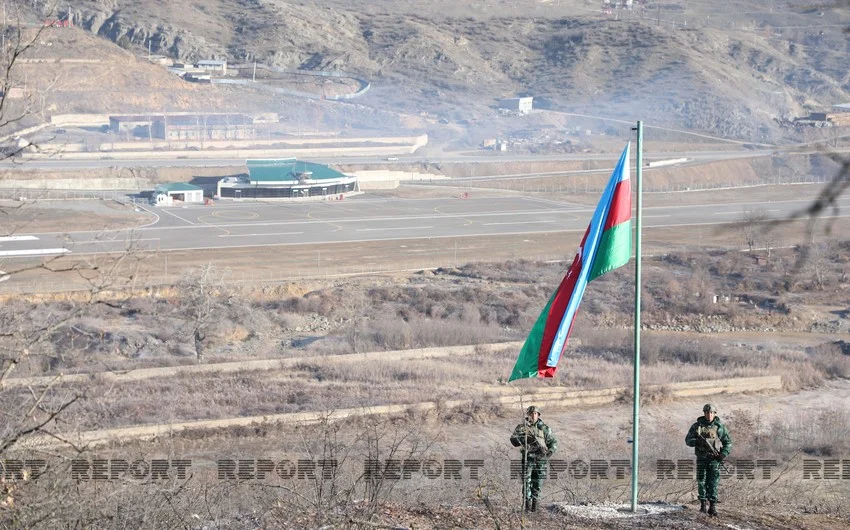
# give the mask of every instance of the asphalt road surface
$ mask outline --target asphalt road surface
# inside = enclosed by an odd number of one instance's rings
[[[341,201],[301,203],[218,202],[211,206],[192,206],[168,208],[148,207],[157,218],[152,224],[131,230],[61,233],[17,233],[13,236],[0,238],[0,258],[6,259],[67,254],[79,255],[125,251],[131,243],[137,249],[154,251],[207,250],[281,246],[466,237],[482,237],[561,232],[584,232],[593,211],[588,206],[539,198],[517,197],[409,199],[358,197]],[[745,203],[654,207],[643,209],[643,228],[712,225],[741,221],[746,211],[759,210],[774,218],[785,216],[808,205],[810,198],[796,200],[774,201],[756,201]],[[838,217],[850,217],[850,197],[840,199]]]
[[[310,157],[311,161],[326,164],[367,164],[371,165],[415,163],[424,162],[460,163],[568,161],[612,161],[612,165],[619,157],[619,153],[555,154],[551,155],[502,153],[490,153],[470,152],[468,153],[444,154],[434,157],[415,154],[393,156],[399,160],[388,161],[386,157]],[[137,159],[107,158],[99,159],[25,158],[17,162],[8,160],[0,161],[0,168],[33,170],[38,169],[71,170],[90,168],[127,167],[240,167],[245,165],[245,158],[215,158],[204,154],[190,158],[141,158]],[[693,161],[703,162],[769,156],[777,152],[773,149],[763,150],[735,150],[644,153],[644,161],[648,161],[675,158],[687,158]],[[816,152],[811,150],[793,152],[805,153]]]

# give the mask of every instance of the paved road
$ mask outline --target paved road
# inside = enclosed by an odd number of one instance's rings
[[[212,206],[197,206],[177,208],[150,208],[157,218],[152,224],[132,230],[62,233],[19,233],[12,237],[0,238],[0,257],[8,259],[35,255],[86,254],[123,251],[131,241],[136,248],[151,250],[190,250],[379,241],[584,231],[592,214],[592,209],[584,205],[529,197],[409,199],[359,197],[347,200],[310,203],[279,203],[219,202]],[[643,219],[645,228],[731,223],[741,220],[745,211],[761,210],[771,217],[782,217],[809,204],[809,197],[798,200],[644,208]],[[850,197],[839,200],[840,213],[850,211]]]
[[[576,161],[611,161],[613,166],[620,153],[582,153],[542,155],[471,151],[459,153],[442,153],[438,155],[397,155],[398,160],[389,161],[384,157],[311,157],[312,161],[325,164],[338,164],[397,165],[407,163],[462,163]],[[218,158],[205,153],[196,158],[193,152],[193,158],[111,159],[71,160],[56,158],[26,158],[15,162],[8,160],[0,160],[0,169],[29,169],[71,170],[114,167],[119,168],[160,167],[241,167],[245,165],[245,158]],[[644,151],[644,162],[681,158],[689,158],[691,163],[697,163],[771,156],[778,153],[793,154],[821,154],[823,150],[806,147],[792,146],[787,148],[749,150],[743,149],[703,151],[660,152]],[[850,147],[829,148],[831,153],[850,154]]]
[[[616,161],[619,157],[619,153],[596,153],[541,155],[522,155],[507,153],[480,154],[476,152],[441,155],[437,156],[407,155],[399,155],[397,161],[389,161],[384,157],[324,157],[310,158],[315,162],[329,164],[393,164],[427,162],[458,163],[567,161]],[[59,169],[70,170],[92,168],[123,167],[240,167],[245,165],[245,158],[225,158],[205,157],[201,158],[116,159],[67,160],[54,158],[38,158],[26,159],[25,163],[17,163],[6,160],[0,162],[0,169]],[[656,153],[644,152],[645,161],[675,158],[689,158],[695,161],[708,161],[738,159],[772,155],[776,150],[731,150],[727,151],[660,152]]]

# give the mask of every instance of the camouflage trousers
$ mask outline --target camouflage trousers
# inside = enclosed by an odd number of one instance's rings
[[[718,501],[717,495],[720,478],[720,462],[711,458],[703,458],[697,457],[696,473],[698,496],[698,500]]]
[[[525,491],[526,499],[539,500],[543,482],[546,477],[547,465],[547,460],[531,457],[526,459],[525,464]]]

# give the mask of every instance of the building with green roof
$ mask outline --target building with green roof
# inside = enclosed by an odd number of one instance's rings
[[[322,164],[298,160],[294,158],[278,159],[246,160],[248,176],[226,177],[218,182],[218,197],[223,198],[295,198],[339,195],[358,190],[356,177],[347,175]]]
[[[180,182],[175,183],[167,183],[157,185],[154,190],[154,201],[157,206],[172,206],[175,201],[187,203],[204,203],[203,189],[197,186],[188,183]]]

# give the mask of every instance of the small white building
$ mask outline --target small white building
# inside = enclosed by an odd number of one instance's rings
[[[533,107],[533,97],[522,97],[499,99],[498,108],[514,111],[523,114],[527,114],[531,112]]]
[[[209,72],[213,72],[218,74],[225,75],[227,72],[227,61],[221,60],[201,60],[196,63],[195,67]]]
[[[186,183],[171,183],[167,184],[161,184],[155,187],[154,196],[156,206],[173,206],[175,201],[186,203],[200,204],[204,203],[203,189],[197,186]]]

